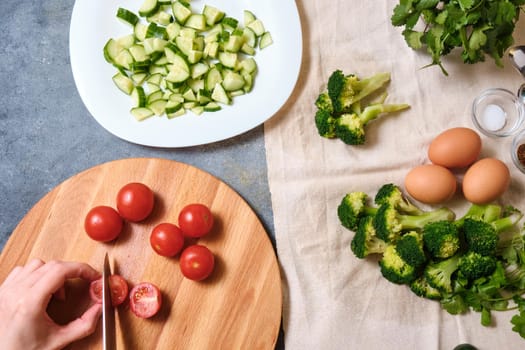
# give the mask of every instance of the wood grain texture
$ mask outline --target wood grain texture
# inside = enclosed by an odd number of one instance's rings
[[[220,180],[197,168],[171,160],[136,158],[109,162],[84,171],[63,182],[40,200],[28,213],[15,229],[0,256],[0,277],[2,281],[14,266],[24,264],[35,256],[47,261],[54,259],[85,261],[101,271],[105,251],[109,252],[114,273],[119,273],[129,281],[130,287],[139,282],[148,281],[157,284],[163,293],[163,305],[159,314],[145,321],[133,315],[126,303],[116,310],[118,349],[273,349],[277,340],[281,318],[282,296],[280,273],[275,253],[266,232],[254,212],[240,196]],[[211,277],[203,282],[190,281],[181,275],[177,259],[158,256],[149,246],[149,232],[159,222],[177,222],[178,213],[183,206],[194,202],[204,203],[209,206],[217,220],[211,233],[198,241],[211,249],[216,257],[216,267]],[[156,193],[156,206],[150,217],[139,223],[127,223],[118,239],[110,243],[101,243],[91,240],[84,232],[83,223],[86,213],[95,205],[109,205],[115,207],[115,198],[120,187],[130,182],[144,182]],[[79,316],[90,303],[87,283],[75,280],[67,283],[67,301],[51,301],[48,311],[57,322],[63,323]],[[71,345],[71,349],[101,349],[101,329],[100,324],[95,334]]]

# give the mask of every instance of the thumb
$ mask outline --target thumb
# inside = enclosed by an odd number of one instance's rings
[[[86,337],[95,331],[102,312],[102,305],[97,303],[88,308],[83,315],[62,327],[55,340],[60,348],[62,348],[75,341]]]

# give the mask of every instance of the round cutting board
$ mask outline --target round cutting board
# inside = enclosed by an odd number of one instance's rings
[[[103,164],[75,175],[58,186],[41,199],[29,212],[15,229],[0,256],[0,277],[2,282],[14,266],[25,264],[29,259],[37,257],[47,261],[54,259],[87,262],[101,272],[105,252],[109,253],[113,272],[127,278],[130,287],[145,280],[156,284],[162,291],[163,305],[159,313],[150,319],[142,319],[133,315],[127,303],[116,308],[117,345],[119,349],[273,349],[277,340],[281,318],[282,294],[279,269],[275,253],[267,234],[256,215],[243,199],[227,185],[209,174],[192,166],[174,161],[157,159],[124,159]],[[215,253],[216,266],[212,275],[205,281],[197,282],[184,278],[180,272],[178,257],[167,258],[157,255],[149,245],[149,232],[159,222],[177,222],[178,213],[184,205],[197,202],[209,205],[217,220],[209,236],[191,242],[205,245]],[[99,205],[115,206],[115,198],[120,187],[130,182],[143,182],[155,192],[156,202],[154,211],[145,221],[138,223],[125,223],[124,229],[118,239],[109,243],[96,242],[88,238],[83,228],[84,216],[93,207]],[[59,323],[67,322],[79,316],[90,304],[88,283],[72,279],[66,286],[66,299],[62,301],[53,299],[48,308],[48,313]],[[70,349],[100,349],[102,345],[100,322],[94,335],[70,345]]]

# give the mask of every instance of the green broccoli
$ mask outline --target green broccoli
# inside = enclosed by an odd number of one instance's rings
[[[475,204],[473,202],[463,217],[459,218],[456,222],[456,226],[460,227],[465,219],[467,218],[489,222],[493,221],[496,219],[500,218],[503,209],[500,205],[491,203],[487,204]]]
[[[423,228],[423,240],[425,249],[428,251],[433,258],[448,258],[454,255],[459,249],[461,244],[457,226],[453,222],[446,220],[439,220],[441,221],[436,221],[426,224]]]
[[[365,216],[360,219],[358,227],[353,238],[351,242],[351,249],[355,256],[362,259],[371,254],[383,253],[386,247],[386,243],[382,240],[377,237],[373,225],[373,221],[371,216]]]
[[[497,259],[493,256],[485,256],[478,253],[472,251],[468,251],[460,257],[458,267],[460,274],[469,280],[475,280],[479,278],[488,276],[492,274],[496,268]]]
[[[335,130],[336,120],[329,111],[322,109],[318,109],[315,116],[315,122],[319,135],[326,138],[335,138],[336,136]]]
[[[349,229],[353,231],[356,231],[358,227],[359,219],[364,216],[370,215],[374,215],[378,208],[372,207],[367,204],[368,196],[365,192],[357,192],[357,191],[346,194],[341,201],[338,207],[337,211],[338,217],[341,223],[344,227]]]
[[[322,91],[318,96],[318,97],[315,102],[316,107],[320,110],[322,110],[326,111],[331,114],[333,113],[333,108],[332,103],[327,91]]]
[[[335,112],[342,113],[349,111],[353,104],[363,99],[384,86],[388,82],[390,81],[390,73],[378,73],[368,78],[360,79],[355,75],[344,75],[341,70],[336,70],[330,76],[327,84],[328,94],[331,100]]]
[[[421,297],[433,300],[440,300],[442,297],[442,293],[437,289],[431,286],[423,275],[419,277],[410,283],[410,288],[412,292]]]
[[[380,270],[384,278],[388,280],[393,283],[400,284],[409,284],[418,277],[417,270],[415,267],[409,264],[404,260],[400,257],[394,245],[388,244],[384,252],[382,257],[379,261]]]
[[[423,240],[420,233],[415,231],[411,231],[402,235],[395,244],[397,252],[401,258],[409,264],[417,268],[421,267],[427,260],[427,258],[423,246]]]
[[[498,243],[499,237],[493,226],[489,223],[482,221],[468,218],[463,221],[462,230],[468,250],[474,252],[487,256],[495,254]]]
[[[336,119],[335,128],[335,135],[345,143],[349,145],[361,145],[365,143],[366,137],[366,132],[365,128],[368,123],[377,118],[383,113],[389,113],[399,111],[410,107],[406,104],[387,104],[379,103],[377,104],[373,104],[365,107],[361,113],[345,113]]]
[[[398,239],[402,231],[407,230],[422,229],[427,223],[435,221],[446,220],[450,221],[454,220],[455,216],[454,212],[448,208],[445,207],[425,212],[419,215],[403,214],[398,211],[393,205],[387,203],[380,205],[374,217],[374,225],[378,237],[386,242],[392,242]]]
[[[374,199],[375,204],[379,206],[383,204],[390,203],[397,209],[401,212],[412,214],[421,214],[424,212],[415,205],[409,201],[409,199],[405,197],[401,190],[397,185],[390,183],[381,186],[379,190],[378,190]]]
[[[452,293],[454,289],[453,286],[453,279],[452,275],[455,273],[458,268],[460,257],[459,255],[455,255],[447,259],[427,264],[424,270],[424,275],[430,285],[444,293]]]

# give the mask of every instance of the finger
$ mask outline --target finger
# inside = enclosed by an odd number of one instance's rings
[[[62,348],[74,341],[84,338],[87,336],[92,334],[96,329],[99,318],[100,319],[102,312],[102,306],[99,304],[94,304],[80,317],[66,325],[59,328],[59,331],[56,335],[55,341],[58,348]]]
[[[51,295],[62,287],[67,279],[75,278],[79,278],[90,281],[100,278],[100,273],[94,269],[89,265],[85,263],[75,262],[51,261],[41,267],[38,272],[41,273],[40,278],[35,283],[33,287],[36,295],[40,296],[45,299],[40,300],[46,303]]]
[[[31,278],[32,274],[42,266],[45,264],[41,259],[31,259],[26,265],[22,266],[17,266],[13,269],[3,283],[14,283],[20,286],[20,284],[27,285],[31,286],[33,284],[33,280]]]

